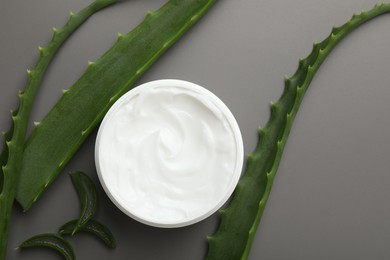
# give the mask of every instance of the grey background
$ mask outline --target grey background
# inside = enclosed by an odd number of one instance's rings
[[[261,223],[249,259],[356,259],[390,259],[390,207],[389,203],[390,167],[390,120],[388,112],[390,108],[390,49],[390,14],[368,23],[352,34],[337,47],[324,64],[313,81],[296,119]],[[141,79],[139,83],[162,78],[175,78],[193,81],[211,90],[227,104],[237,119],[242,131],[246,154],[253,150],[257,140],[257,127],[265,124],[269,116],[269,101],[277,101],[283,88],[283,77],[294,73],[299,59],[311,52],[312,42],[326,37],[333,25],[341,25],[355,12],[371,8],[378,0],[239,0],[220,0],[201,21],[155,64]],[[61,27],[66,21],[70,10],[77,11],[88,4],[90,0],[15,0],[0,2],[0,126],[2,131],[10,127],[9,109],[17,107],[17,91],[25,86],[27,68],[32,68],[38,57],[37,45],[45,46],[50,39],[52,26]],[[99,185],[101,203],[97,218],[110,226],[118,241],[117,250],[108,250],[95,239],[86,235],[78,235],[71,240],[79,259],[201,259],[205,256],[207,245],[204,237],[215,230],[218,220],[215,214],[200,223],[180,229],[159,229],[140,224],[121,213],[109,200]],[[95,60],[115,42],[117,32],[127,32],[141,21],[146,11],[157,9],[165,0],[128,0],[107,9],[96,15],[76,32],[57,55],[45,78],[32,115],[32,121],[40,121],[61,94],[61,89],[69,87],[84,72],[88,60]],[[35,234],[56,231],[59,226],[78,215],[79,209],[78,199],[67,173],[72,170],[82,170],[90,174],[97,182],[93,155],[95,131],[71,161],[62,174],[31,211],[23,215],[19,207],[15,207],[9,239],[8,259],[62,259],[57,254],[47,250],[27,250],[22,252],[13,250],[21,241]]]

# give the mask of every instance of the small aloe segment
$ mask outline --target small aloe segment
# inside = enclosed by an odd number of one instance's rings
[[[95,236],[104,242],[109,248],[114,249],[116,246],[116,242],[114,237],[110,230],[104,225],[96,220],[92,219],[89,220],[89,221],[82,226],[78,228],[77,232],[75,233],[82,232],[86,232],[91,234]],[[71,235],[76,227],[78,222],[78,220],[73,220],[69,222],[60,227],[59,232],[62,235]]]
[[[70,19],[62,29],[53,29],[54,34],[52,40],[46,48],[39,47],[40,57],[34,69],[27,71],[28,79],[26,87],[24,92],[19,92],[19,108],[12,112],[12,125],[10,131],[4,133],[5,143],[4,149],[0,157],[0,189],[0,260],[5,258],[9,225],[11,210],[15,197],[16,190],[19,178],[23,154],[26,131],[32,104],[44,74],[50,62],[59,48],[72,33],[93,14],[103,8],[116,2],[118,0],[95,0],[93,3],[76,14],[70,12]]]
[[[19,248],[24,249],[22,248],[41,247],[46,247],[55,250],[61,254],[67,260],[72,260],[76,259],[75,254],[71,245],[65,239],[60,236],[56,234],[53,234],[50,233],[46,234],[42,234],[34,236],[28,239],[22,243],[19,247]]]
[[[83,75],[65,94],[36,128],[27,142],[24,153],[21,175],[17,192],[17,200],[25,210],[29,210],[43,192],[59,173],[89,134],[101,120],[109,108],[118,98],[132,87],[135,82],[150,66],[198,20],[206,13],[216,0],[170,0],[156,12],[148,12],[142,23],[126,35],[119,34],[116,44],[95,62],[91,62]]]
[[[8,156],[8,148],[6,144],[6,142],[10,141],[12,136],[13,128],[13,124],[9,130],[10,131],[4,132],[2,133],[4,138],[4,144],[3,149],[0,155],[0,193],[2,192],[3,188],[4,176],[2,168],[2,166],[5,166],[7,162]],[[11,115],[14,116],[15,116],[17,112],[13,111],[11,111]]]
[[[80,216],[74,228],[73,233],[77,232],[78,229],[83,226],[92,218],[96,211],[98,205],[98,201],[97,192],[94,184],[91,178],[86,174],[82,172],[74,172],[70,174],[72,182],[79,197],[80,201]]]
[[[353,16],[351,20],[340,27],[334,28],[329,36],[320,43],[315,43],[310,56],[300,60],[298,69],[292,77],[285,79],[285,89],[279,101],[271,104],[271,116],[265,127],[259,129],[259,141],[254,152],[248,156],[246,170],[235,191],[234,197],[228,207],[220,211],[221,221],[215,234],[208,237],[209,245],[208,259],[217,260],[221,259],[228,260],[247,259],[258,226],[266,203],[268,199],[273,181],[293,122],[305,93],[315,74],[328,55],[339,42],[352,31],[364,23],[382,14],[390,12],[390,4],[384,3],[376,5],[372,10]]]

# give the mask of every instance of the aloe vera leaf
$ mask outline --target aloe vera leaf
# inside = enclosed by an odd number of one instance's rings
[[[5,145],[4,143],[3,149],[0,155],[0,194],[2,191],[3,187],[4,177],[2,169],[2,167],[6,165],[8,157],[8,148],[6,144],[6,142],[11,140],[13,129],[13,123],[11,127],[8,132],[3,132],[4,139]],[[11,112],[12,116],[16,115],[17,112],[13,111]]]
[[[8,148],[4,148],[0,155],[0,167],[4,166],[6,164],[8,156]],[[4,177],[2,171],[0,174],[0,194],[3,188]],[[4,137],[6,134],[7,133],[3,133]]]
[[[74,228],[73,233],[77,232],[78,229],[86,224],[93,216],[96,212],[98,205],[98,200],[96,188],[91,178],[86,174],[82,172],[74,172],[70,174],[72,182],[79,197],[80,201],[80,216],[77,223]]]
[[[0,259],[5,259],[9,224],[12,206],[14,201],[19,178],[23,154],[26,131],[32,104],[46,69],[57,51],[71,34],[94,13],[105,7],[117,2],[117,0],[95,0],[93,3],[76,14],[71,11],[69,20],[63,28],[59,29],[53,29],[54,34],[52,40],[46,48],[39,47],[40,57],[34,69],[27,71],[28,75],[28,81],[24,92],[19,92],[19,108],[12,113],[12,123],[11,130],[4,134],[6,144],[0,158],[1,168],[0,173],[1,177],[0,204]]]
[[[135,82],[154,62],[161,55],[187,31],[196,21],[200,19],[213,4],[216,0],[170,0],[156,12],[148,12],[142,23],[126,35],[119,34],[117,43],[94,63],[90,63],[86,71],[81,77],[62,97],[59,101],[35,129],[28,141],[25,148],[20,180],[17,192],[17,200],[25,210],[30,209],[44,191],[60,172],[75,152],[94,128],[101,120],[109,108],[118,98],[132,87]]]
[[[271,104],[271,116],[265,127],[259,129],[259,140],[254,152],[248,156],[246,170],[236,189],[232,200],[227,208],[220,211],[221,221],[217,230],[214,235],[208,237],[209,247],[207,259],[247,259],[249,254],[252,243],[271,190],[272,184],[294,119],[304,96],[315,74],[325,59],[338,43],[352,31],[364,23],[382,14],[390,12],[390,4],[377,5],[370,11],[355,15],[346,23],[340,27],[334,27],[328,37],[320,43],[314,43],[312,52],[308,57],[300,60],[298,69],[292,77],[285,79],[285,89],[279,101]]]
[[[79,232],[86,232],[91,234],[102,240],[109,248],[114,249],[116,246],[116,242],[114,237],[111,231],[104,225],[98,221],[94,219],[90,219],[90,220],[78,229],[76,233]],[[59,232],[62,235],[73,235],[73,231],[75,228],[77,224],[78,220],[72,220],[60,227]]]
[[[19,248],[24,249],[22,248],[41,247],[45,247],[53,249],[62,254],[63,257],[67,260],[72,260],[76,259],[72,246],[62,237],[56,234],[46,233],[48,234],[42,234],[34,236],[28,239],[22,243],[19,247]]]

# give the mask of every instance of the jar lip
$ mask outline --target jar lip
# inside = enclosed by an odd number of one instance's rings
[[[173,228],[182,227],[194,224],[205,219],[217,211],[229,199],[235,188],[240,178],[244,159],[244,150],[241,132],[237,122],[235,118],[225,103],[210,91],[194,83],[182,80],[172,79],[162,79],[145,83],[128,91],[114,103],[105,116],[99,128],[95,145],[95,164],[99,180],[110,200],[124,213],[134,219],[142,223],[152,226],[164,228]],[[200,94],[202,96],[206,97],[215,104],[225,117],[232,130],[236,146],[236,159],[235,168],[232,174],[232,177],[222,199],[218,202],[210,209],[196,217],[187,219],[181,222],[164,220],[158,221],[154,219],[149,219],[140,216],[135,212],[129,209],[124,202],[117,198],[106,181],[107,176],[102,172],[99,159],[100,155],[100,147],[103,132],[109,120],[120,106],[131,98],[143,92],[155,87],[175,87],[188,89]]]

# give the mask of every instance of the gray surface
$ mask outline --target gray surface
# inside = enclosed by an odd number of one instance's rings
[[[323,65],[307,94],[294,124],[266,210],[252,248],[250,259],[356,259],[390,259],[390,207],[388,202],[390,179],[390,141],[389,137],[390,83],[390,14],[365,25],[351,35],[337,48]],[[300,0],[292,1],[272,0],[220,0],[200,23],[153,66],[138,83],[163,78],[177,78],[195,82],[208,88],[220,97],[230,108],[237,119],[242,131],[246,154],[253,149],[257,140],[256,129],[267,121],[269,114],[269,101],[279,99],[283,86],[283,77],[294,73],[299,57],[309,54],[313,40],[322,40],[329,33],[332,26],[342,24],[355,12],[371,8],[376,1],[362,0]],[[26,83],[26,69],[33,67],[38,55],[37,46],[46,44],[51,36],[51,26],[63,26],[70,10],[78,10],[90,0],[29,0],[2,1],[0,8],[0,124],[2,131],[10,126],[8,110],[17,106],[16,94]],[[165,230],[146,226],[133,221],[115,208],[99,187],[101,202],[97,218],[110,226],[118,241],[117,250],[109,251],[92,237],[80,235],[71,240],[79,259],[202,259],[206,251],[205,235],[213,233],[219,216],[214,215],[201,223],[185,228]],[[72,37],[56,57],[46,76],[32,116],[32,121],[39,121],[60,96],[60,90],[69,87],[84,71],[87,61],[97,59],[115,40],[117,32],[127,32],[139,22],[148,9],[155,9],[165,1],[133,0],[116,5],[95,16]],[[78,200],[66,172],[73,170],[85,170],[97,180],[93,162],[94,133],[35,207],[24,216],[18,207],[14,211],[7,259],[61,259],[53,252],[42,250],[27,250],[21,253],[13,250],[23,239],[35,234],[55,231],[63,223],[78,216]]]

